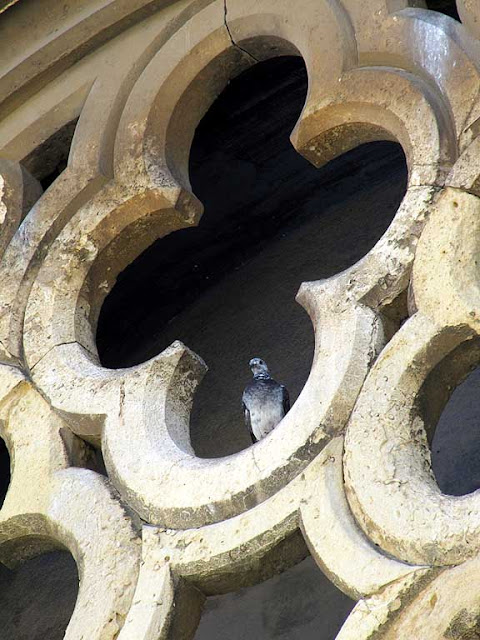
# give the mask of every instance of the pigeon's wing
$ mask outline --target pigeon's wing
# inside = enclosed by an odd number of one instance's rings
[[[252,427],[251,425],[250,412],[246,406],[244,402],[243,405],[243,409],[244,413],[245,423],[249,431],[251,437],[252,443],[256,443],[257,441],[253,433]]]
[[[283,385],[281,385],[283,396],[283,403],[284,415],[286,415],[290,409],[290,401],[289,394],[287,388]]]

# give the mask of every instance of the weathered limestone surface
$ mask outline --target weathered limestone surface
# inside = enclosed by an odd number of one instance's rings
[[[65,638],[137,640],[193,637],[205,597],[253,584],[304,558],[306,542],[319,567],[343,592],[359,601],[337,638],[463,638],[478,626],[479,604],[474,583],[478,569],[480,524],[477,492],[461,497],[442,495],[431,472],[427,437],[452,390],[478,361],[480,197],[479,176],[480,15],[476,2],[458,0],[463,25],[406,0],[178,0],[84,2],[44,0],[39,21],[25,23],[33,4],[21,1],[1,15],[0,40],[6,41],[0,80],[0,429],[11,455],[12,479],[0,516],[0,560],[11,567],[48,549],[67,548],[79,566],[80,592]],[[196,458],[190,442],[189,419],[193,396],[206,367],[201,358],[178,341],[147,362],[126,370],[101,367],[94,340],[100,308],[120,272],[155,239],[199,223],[203,207],[189,187],[188,156],[196,125],[229,80],[258,61],[285,54],[304,57],[310,82],[306,103],[291,138],[296,150],[317,166],[366,141],[395,140],[403,146],[409,169],[408,189],[389,228],[371,251],[352,267],[332,278],[302,284],[297,297],[312,319],[316,348],[310,375],[294,407],[270,436],[238,454],[218,459]],[[45,193],[22,164],[49,136],[78,118],[67,166]],[[109,478],[86,468],[87,441],[102,449]],[[401,327],[394,309],[411,284],[411,316]],[[24,51],[13,45],[17,39],[29,40]]]

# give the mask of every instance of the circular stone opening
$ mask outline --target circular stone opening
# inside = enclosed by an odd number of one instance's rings
[[[8,450],[4,440],[0,438],[0,509],[3,505],[9,486],[11,477],[10,472],[10,458]]]
[[[206,208],[198,228],[180,230],[156,242],[124,270],[102,308],[98,324],[97,345],[102,364],[113,368],[129,366],[149,359],[178,338],[203,357],[210,369],[195,396],[191,419],[191,441],[198,457],[217,457],[234,453],[252,444],[243,419],[241,393],[250,380],[249,360],[257,355],[267,361],[274,378],[287,386],[293,404],[304,385],[311,368],[314,340],[310,319],[294,299],[301,282],[329,277],[353,265],[372,248],[389,226],[405,193],[408,173],[402,147],[387,141],[365,144],[317,169],[295,151],[289,138],[303,107],[309,85],[302,57],[286,56],[259,63],[234,79],[211,107],[197,127],[190,154],[190,178],[193,191]]]
[[[479,433],[480,417],[480,339],[477,338],[466,342],[459,346],[432,370],[423,386],[421,396],[421,410],[431,448],[431,458],[432,470],[441,491],[449,495],[465,495],[480,488],[480,438]]]

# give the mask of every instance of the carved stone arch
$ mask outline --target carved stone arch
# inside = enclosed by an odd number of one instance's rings
[[[476,4],[457,0],[463,25],[428,11],[414,0],[299,0],[294,4],[277,0],[149,0],[94,2],[60,15],[53,0],[45,0],[59,29],[53,31],[40,19],[24,57],[6,52],[8,67],[0,78],[0,177],[9,190],[0,200],[7,223],[0,238],[0,428],[13,460],[11,485],[0,513],[0,557],[28,556],[27,537],[62,545],[72,552],[80,568],[80,597],[66,637],[121,640],[176,636],[175,612],[183,611],[192,635],[204,594],[234,588],[239,575],[251,584],[298,560],[303,536],[321,569],[341,590],[360,601],[337,638],[407,637],[409,628],[446,635],[463,623],[462,634],[475,628],[479,602],[456,591],[463,578],[474,576],[478,562],[478,496],[444,497],[430,476],[423,424],[417,402],[431,370],[478,334],[478,143],[480,60]],[[189,445],[188,420],[193,395],[205,368],[200,358],[179,342],[137,367],[110,371],[99,364],[94,337],[99,310],[120,271],[155,238],[198,223],[203,207],[191,192],[187,160],[193,133],[203,114],[230,79],[258,61],[287,53],[303,56],[309,77],[308,98],[291,138],[296,150],[318,166],[360,143],[379,139],[398,140],[407,156],[408,190],[388,230],[362,260],[330,279],[300,284],[298,299],[310,315],[315,331],[315,355],[309,378],[296,404],[269,437],[248,449],[223,459],[199,459]],[[80,117],[67,168],[31,210],[17,162],[72,117]],[[416,309],[392,339],[385,313],[408,288],[412,272]],[[109,479],[87,469],[85,439],[103,448]],[[1,14],[16,34],[24,33],[25,2]],[[441,616],[426,617],[438,597],[445,603]]]
[[[357,305],[377,290],[385,303],[394,300],[406,286],[418,231],[433,192],[443,181],[443,171],[455,160],[455,147],[443,105],[422,79],[400,70],[385,68],[347,69],[354,61],[354,49],[334,34],[339,30],[348,35],[344,13],[324,4],[309,5],[299,24],[289,22],[284,8],[269,4],[231,9],[233,32],[225,29],[223,5],[211,3],[180,28],[146,67],[135,84],[122,112],[115,143],[114,178],[74,215],[53,244],[33,286],[26,310],[24,352],[34,380],[80,436],[102,440],[111,479],[145,519],[177,527],[199,526],[241,513],[268,498],[303,470],[332,436],[342,430],[360,387],[345,388],[344,377],[362,382],[369,365],[369,354],[379,349],[384,337],[375,311]],[[279,37],[288,35],[304,56],[312,74],[307,103],[293,139],[313,157],[316,149],[311,137],[319,135],[320,149],[329,148],[321,134],[347,125],[370,132],[380,129],[403,143],[410,163],[410,188],[389,230],[369,254],[345,274],[324,283],[304,286],[299,297],[313,317],[317,336],[317,353],[311,374],[299,399],[278,429],[265,441],[224,461],[202,461],[183,449],[188,440],[188,409],[202,364],[178,344],[151,361],[126,372],[103,370],[96,361],[93,328],[102,300],[118,272],[151,241],[151,234],[160,235],[196,222],[201,210],[189,192],[185,155],[195,124],[227,78],[242,69],[246,53],[232,42],[232,32],[252,45],[264,43],[268,27],[278,47]],[[225,73],[194,108],[184,138],[178,133],[173,161],[167,138],[178,108],[192,81],[221,67]],[[352,277],[357,281],[344,308],[345,354],[333,345],[338,326],[336,298]],[[136,439],[144,460],[151,460],[142,472],[129,456],[130,422],[140,412],[142,419]],[[385,255],[385,246],[403,246],[394,268]],[[314,17],[327,40],[317,40],[309,25]],[[321,383],[325,368],[337,372],[329,387]],[[153,377],[159,387],[155,399],[147,394]],[[221,62],[223,55],[233,55],[233,69]],[[185,411],[166,411],[170,404],[184,404]],[[405,227],[415,229],[404,247]],[[200,474],[203,480],[193,493],[194,479]],[[408,118],[408,109],[414,103],[416,118]],[[264,15],[277,15],[276,21],[264,22]],[[176,474],[166,472],[174,459]],[[327,60],[324,47],[334,47]],[[182,383],[174,383],[180,370]],[[294,435],[285,440],[284,430]],[[328,19],[319,21],[326,10]],[[332,157],[341,147],[329,151]],[[156,433],[152,443],[149,431]],[[184,33],[188,29],[188,48]]]

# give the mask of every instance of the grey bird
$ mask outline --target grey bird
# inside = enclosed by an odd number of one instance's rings
[[[254,379],[245,389],[243,393],[243,407],[246,425],[249,430],[253,443],[265,437],[283,418],[290,409],[289,395],[285,386],[278,383],[271,378],[267,364],[261,358],[253,358],[249,363]]]

